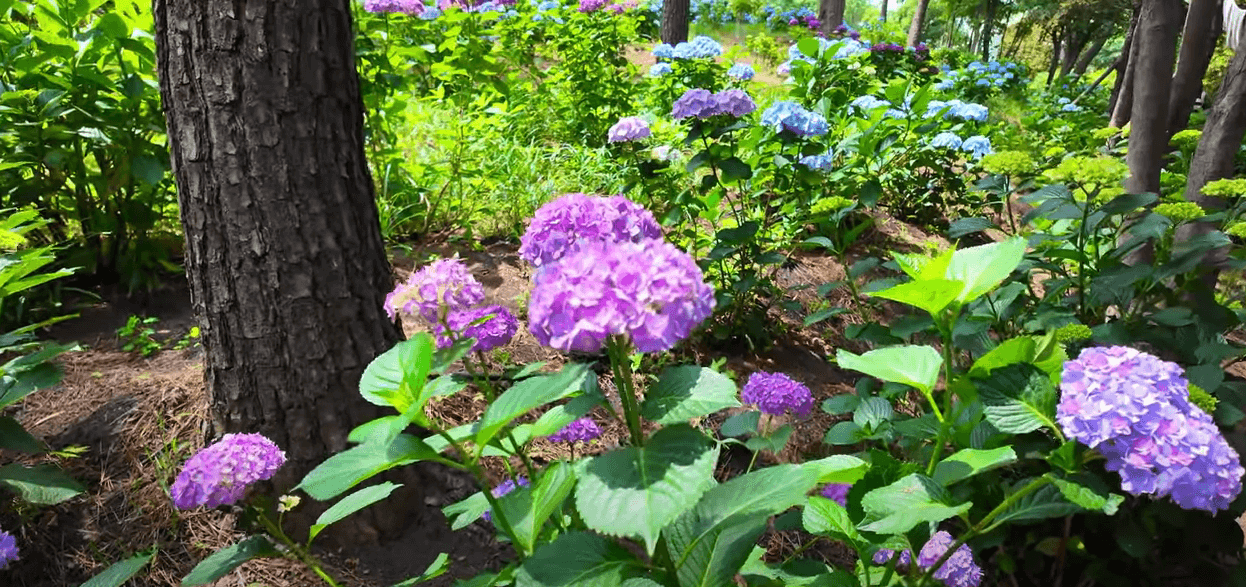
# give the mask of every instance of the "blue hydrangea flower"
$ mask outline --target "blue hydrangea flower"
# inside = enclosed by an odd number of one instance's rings
[[[707,36],[701,35],[688,42],[682,42],[676,45],[673,50],[673,58],[680,59],[688,59],[711,58],[716,57],[722,54],[722,47],[718,42]]]
[[[949,111],[947,116],[951,118],[957,118],[980,122],[986,122],[990,110],[985,106],[972,103],[956,103]]]
[[[434,6],[429,6],[424,11],[419,14],[419,18],[430,21],[440,17],[443,13],[442,10]]]
[[[602,432],[599,426],[590,418],[585,417],[575,420],[547,438],[552,442],[562,442],[566,443],[581,442],[588,442],[601,436]]]
[[[826,119],[820,115],[806,110],[800,105],[794,102],[786,101],[778,101],[771,105],[762,115],[762,124],[771,127],[777,132],[786,130],[803,137],[819,136],[827,133],[829,129]]]
[[[15,536],[0,529],[0,570],[6,569],[10,563],[19,559],[19,550],[18,550]]]
[[[930,100],[927,104],[927,108],[923,116],[925,118],[931,118],[937,116],[948,106],[947,102],[936,100]]]
[[[980,135],[975,135],[964,140],[960,148],[964,151],[970,153],[975,160],[994,152],[989,140],[987,137]]]
[[[670,59],[675,57],[674,47],[666,43],[660,43],[652,50],[652,54],[655,58]]]
[[[955,81],[951,80],[944,80],[937,83],[933,85],[933,89],[940,91],[947,91],[951,90],[954,86]]]
[[[901,110],[893,108],[889,108],[885,113],[885,117],[893,119],[903,119],[907,118],[907,113]]]
[[[755,405],[763,414],[780,415],[789,412],[801,417],[808,415],[813,407],[812,393],[806,386],[781,373],[758,372],[752,374],[741,390],[742,401],[747,404]]]
[[[829,154],[808,155],[800,158],[799,163],[813,170],[820,171],[828,171],[832,169],[833,161],[833,155]]]
[[[661,76],[672,72],[672,68],[671,65],[665,62],[660,62],[651,66],[649,70],[649,75],[655,77]]]
[[[871,95],[863,95],[853,100],[850,104],[853,107],[859,110],[866,111],[870,111],[878,107],[891,105],[888,101],[880,99]]]
[[[1070,103],[1062,105],[1061,110],[1063,112],[1079,112],[1083,109],[1076,104]]]
[[[188,460],[170,488],[170,493],[176,507],[183,510],[201,506],[214,507],[236,503],[243,495],[247,487],[256,482],[270,479],[286,460],[284,452],[274,443],[263,435],[253,434],[226,434],[217,442],[199,451]]]
[[[736,63],[728,70],[727,75],[732,78],[739,80],[746,81],[751,80],[755,75],[755,70],[750,64],[744,63]]]
[[[974,560],[972,551],[963,543],[931,576],[942,581],[950,587],[979,587],[983,575],[981,569]],[[932,536],[922,548],[917,558],[918,566],[927,570],[935,564],[955,541],[947,531],[939,531]]]
[[[940,133],[933,138],[930,143],[932,147],[937,147],[953,149],[960,149],[964,141],[954,133],[945,131]]]

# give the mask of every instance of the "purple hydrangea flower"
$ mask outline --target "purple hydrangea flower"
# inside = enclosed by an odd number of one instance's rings
[[[830,499],[836,502],[840,505],[846,507],[847,495],[853,484],[841,483],[830,483],[823,488],[820,493],[823,497]]]
[[[883,565],[888,563],[895,555],[895,550],[886,548],[881,548],[872,556],[872,561],[877,565]],[[912,554],[909,549],[903,549],[896,564],[897,569],[901,569],[907,567],[911,564]]]
[[[449,311],[446,320],[450,330],[439,324],[436,329],[437,348],[447,348],[460,338],[474,338],[475,342],[471,350],[483,352],[503,346],[511,340],[518,329],[518,321],[510,310],[500,305],[489,305],[460,310]]]
[[[590,418],[585,417],[575,420],[547,438],[552,442],[588,442],[601,436],[602,432],[599,426]]]
[[[217,442],[201,450],[188,460],[170,490],[175,506],[181,509],[190,509],[199,506],[215,507],[237,502],[250,484],[271,478],[285,461],[285,453],[274,443],[259,433],[244,434],[226,434]]]
[[[639,352],[654,352],[670,349],[710,315],[715,304],[712,287],[704,282],[703,274],[689,254],[657,238],[638,242],[589,242],[556,263],[542,267],[535,276],[529,308],[529,329],[541,344],[565,351],[595,352],[601,349],[609,335],[628,335]]]
[[[756,110],[757,107],[755,103],[747,93],[739,89],[729,89],[717,93],[712,96],[717,104],[717,114],[726,114],[738,118],[742,117]]]
[[[1151,494],[1159,497],[1168,496],[1184,509],[1200,509],[1214,513],[1227,507],[1242,490],[1242,476],[1246,473],[1235,450],[1228,444],[1210,416],[1189,402],[1188,381],[1178,365],[1127,347],[1114,346],[1085,348],[1077,359],[1065,363],[1060,386],[1061,396],[1057,409],[1057,421],[1065,434],[1097,450],[1107,459],[1106,468],[1120,473],[1122,489],[1134,495]]]
[[[521,239],[520,256],[535,266],[540,267],[561,259],[584,243],[608,241],[638,241],[662,236],[661,229],[650,211],[622,196],[599,197],[573,192],[552,201],[538,209]]]
[[[490,492],[496,500],[512,492],[519,487],[529,487],[530,483],[524,476],[518,476],[515,480],[508,479],[494,487]],[[492,521],[491,510],[486,510],[483,515],[483,518],[488,521]]]
[[[781,415],[789,411],[801,417],[808,415],[813,405],[812,395],[809,388],[782,373],[755,372],[751,375],[741,391],[742,398],[745,403],[756,405],[764,414]]]
[[[942,581],[950,587],[976,587],[980,584],[982,577],[982,571],[974,561],[972,551],[963,543],[932,576]],[[917,564],[924,569],[928,569],[938,561],[955,541],[947,531],[937,531],[925,544],[918,555]]]
[[[694,88],[688,90],[679,98],[675,102],[672,109],[672,117],[676,119],[693,118],[699,118],[704,119],[712,117],[720,113],[719,104],[713,93],[704,89]]]
[[[424,12],[425,6],[422,0],[365,0],[364,5],[364,10],[373,13],[396,13],[413,14],[417,15]]]
[[[578,10],[582,13],[594,12],[603,9],[610,0],[580,0]]]
[[[19,552],[15,536],[0,529],[0,570],[6,569],[11,562],[18,560],[19,556]]]
[[[637,140],[651,136],[651,130],[647,122],[638,117],[623,117],[608,130],[608,142],[624,142]]]
[[[471,274],[466,265],[456,259],[439,259],[412,274],[406,282],[397,286],[386,298],[384,308],[392,320],[398,312],[418,314],[430,322],[438,323],[444,312],[465,309],[481,302],[484,296],[483,287]]]

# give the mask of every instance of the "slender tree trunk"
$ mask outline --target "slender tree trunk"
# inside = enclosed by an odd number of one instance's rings
[[[1202,82],[1214,51],[1216,38],[1216,22],[1220,12],[1220,0],[1191,0],[1184,26],[1176,71],[1171,88],[1168,112],[1168,137],[1185,128],[1195,104],[1202,91]]]
[[[846,6],[846,0],[819,0],[818,18],[821,23],[820,29],[824,35],[829,35],[839,26],[844,23],[844,17]]]
[[[982,60],[989,62],[990,60],[991,39],[993,34],[993,27],[998,5],[998,0],[985,0],[986,4],[985,17],[983,25],[983,33],[981,42]]]
[[[1184,198],[1197,203],[1210,212],[1223,209],[1225,205],[1223,200],[1201,194],[1207,182],[1234,176],[1234,161],[1246,135],[1246,51],[1239,50],[1233,55],[1204,127],[1203,134],[1192,158]],[[1218,275],[1228,258],[1228,250],[1223,248],[1214,250],[1199,265],[1203,273],[1203,283],[1211,287],[1215,285]],[[1215,223],[1198,222],[1185,225],[1177,232],[1177,242],[1181,243],[1218,229]]]
[[[881,0],[880,13],[880,21],[884,23],[887,21],[888,11],[888,0]]]
[[[674,45],[688,40],[690,19],[690,0],[667,0],[663,2],[660,36],[662,42]]]
[[[1095,90],[1117,67],[1125,58],[1125,54],[1121,54],[1113,64],[1113,65],[1105,69],[1101,75],[1097,78],[1078,95],[1073,101],[1075,104]]]
[[[927,10],[928,10],[929,0],[918,0],[915,13],[911,22],[906,43],[909,46],[915,46],[921,39],[921,35]]]
[[[1072,73],[1074,77],[1079,78],[1084,75],[1090,64],[1094,59],[1102,50],[1111,35],[1110,33],[1099,33],[1094,43],[1082,53],[1073,68]],[[1115,27],[1104,26],[1105,30],[1109,31]]]
[[[1138,17],[1140,13],[1140,2],[1135,2],[1129,26],[1123,46],[1121,55],[1115,67],[1117,73],[1109,100],[1108,116],[1114,120],[1117,107],[1119,103],[1126,79],[1129,75],[1129,64],[1132,60],[1134,40],[1137,27]],[[1123,125],[1112,124],[1118,127]]]
[[[1065,42],[1064,49],[1061,56],[1060,73],[1061,78],[1069,76],[1073,70],[1078,59],[1082,53],[1088,42],[1090,37],[1086,34],[1082,34],[1075,37],[1071,37]]]
[[[1047,74],[1046,85],[1049,86],[1053,83],[1061,56],[1061,51],[1063,44],[1059,31],[1052,31],[1052,55]]]
[[[1131,45],[1129,55],[1109,123],[1111,126],[1119,128],[1129,123],[1132,114],[1134,101],[1136,69],[1140,60],[1139,51],[1141,32],[1141,20]]]
[[[396,326],[381,309],[393,281],[380,233],[372,181],[364,155],[363,118],[349,0],[268,0],[256,4],[229,0],[155,0],[154,7],[160,85],[186,243],[186,265],[195,310],[201,324],[205,377],[211,405],[210,436],[239,432],[261,432],[285,450],[288,460],[271,483],[276,496],[287,491],[327,456],[347,447],[347,436],[354,426],[384,414],[357,393],[364,366],[401,338]],[[369,541],[399,532],[422,507],[417,481],[389,500],[400,509],[362,511],[330,535],[345,543]],[[322,504],[308,503],[286,515],[296,536],[313,522]]]
[[[1140,17],[1137,35],[1137,65],[1134,76],[1132,113],[1130,119],[1132,128],[1126,160],[1130,169],[1130,177],[1124,187],[1129,193],[1159,192],[1162,158],[1168,149],[1167,120],[1170,81],[1172,76],[1181,0],[1145,0]]]

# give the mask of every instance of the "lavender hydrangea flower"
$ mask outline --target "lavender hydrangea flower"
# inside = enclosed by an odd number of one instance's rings
[[[0,529],[0,570],[6,569],[11,562],[18,560],[19,556],[19,550],[18,550],[15,536]]]
[[[841,506],[846,507],[847,495],[853,484],[841,483],[830,483],[823,488],[820,493],[823,497],[830,499],[836,502]]]
[[[590,418],[585,417],[575,420],[547,438],[552,442],[563,442],[568,443],[577,442],[588,442],[601,436],[602,432],[599,426]]]
[[[744,403],[756,405],[764,414],[781,415],[789,411],[801,417],[808,415],[812,408],[813,402],[811,391],[804,385],[781,373],[754,372],[749,378],[741,392]]]
[[[442,325],[437,325],[436,340],[437,348],[447,348],[460,338],[474,338],[475,342],[471,350],[483,352],[495,349],[509,343],[518,329],[518,321],[508,308],[498,305],[486,305],[463,310],[452,311],[447,315],[446,322],[449,328]]]
[[[747,93],[739,89],[728,89],[712,95],[717,105],[716,109],[718,114],[726,114],[738,118],[742,117],[756,110],[757,107],[755,103]]]
[[[750,64],[744,63],[735,63],[727,72],[728,76],[735,79],[745,81],[751,80],[755,75],[755,70]]]
[[[418,314],[431,323],[438,323],[445,312],[465,309],[481,302],[484,296],[483,287],[471,274],[466,265],[456,259],[440,259],[413,273],[405,283],[399,285],[385,298],[384,307],[391,319],[395,318],[397,313]]]
[[[720,113],[718,102],[710,91],[698,88],[688,90],[674,102],[671,116],[676,119],[695,118],[703,119],[712,117]]]
[[[650,67],[649,74],[652,77],[657,77],[673,72],[670,64],[663,62],[659,62]]]
[[[535,266],[540,267],[560,259],[585,242],[610,241],[638,241],[662,236],[661,229],[651,212],[622,196],[599,197],[573,192],[552,201],[538,209],[521,239],[520,256]]]
[[[1190,403],[1188,383],[1180,366],[1130,348],[1117,346],[1085,348],[1076,360],[1066,362],[1061,381],[1061,398],[1057,408],[1057,421],[1066,434],[1097,450],[1107,459],[1106,468],[1120,473],[1123,490],[1135,495],[1150,494],[1160,497],[1168,496],[1181,507],[1216,512],[1227,507],[1242,490],[1242,476],[1246,473],[1235,450],[1229,446],[1209,415]]]
[[[931,576],[942,581],[950,587],[976,587],[980,584],[982,577],[982,571],[974,561],[972,551],[963,543]],[[917,564],[924,569],[930,569],[955,541],[947,531],[937,531],[925,544],[918,555]]]
[[[537,272],[529,306],[529,329],[542,345],[566,351],[594,352],[601,349],[610,335],[628,335],[639,352],[654,352],[670,349],[710,315],[714,306],[713,288],[704,282],[703,274],[689,254],[657,238],[637,242],[591,242]]]
[[[364,10],[373,13],[388,13],[421,14],[425,9],[425,5],[422,0],[365,0],[364,5]]]
[[[883,565],[888,563],[895,555],[895,550],[886,548],[880,548],[872,557],[872,561],[877,565]],[[895,566],[899,569],[907,567],[911,564],[912,558],[911,549],[903,549]]]
[[[512,492],[519,487],[530,487],[530,482],[524,476],[517,476],[514,480],[508,479],[494,487],[490,492],[496,500]],[[491,510],[486,510],[482,517],[487,521],[492,521]]]
[[[215,507],[237,502],[250,484],[271,478],[285,462],[285,454],[275,443],[260,434],[226,434],[217,442],[203,449],[190,458],[170,489],[175,506],[181,509],[190,509],[199,506]]]
[[[595,12],[605,7],[609,2],[609,0],[580,0],[578,8],[579,12],[584,13]]]
[[[625,142],[637,140],[651,136],[651,130],[647,122],[638,117],[623,117],[608,130],[608,142]]]

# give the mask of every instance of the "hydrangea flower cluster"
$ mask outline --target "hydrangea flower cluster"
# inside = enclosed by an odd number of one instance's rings
[[[365,11],[373,13],[398,13],[418,15],[424,12],[425,6],[423,0],[365,0],[363,6]]]
[[[474,338],[475,342],[472,347],[472,351],[485,352],[506,345],[518,330],[518,321],[510,310],[501,305],[485,305],[462,310],[448,312],[445,325],[437,324],[435,334],[438,348],[447,348],[460,338]]]
[[[791,101],[777,101],[763,112],[761,120],[763,125],[771,127],[777,132],[788,131],[802,137],[808,137],[825,135],[829,129],[827,121],[822,115],[807,110],[799,104]]]
[[[512,492],[519,487],[530,487],[530,483],[528,479],[522,476],[518,476],[514,479],[508,479],[491,489],[490,493],[496,500]],[[487,521],[492,521],[491,510],[486,510],[482,517]]]
[[[853,484],[841,483],[831,483],[824,486],[820,493],[823,497],[830,499],[836,502],[841,506],[846,507],[847,495]]]
[[[1012,176],[1017,176],[1033,172],[1036,165],[1028,153],[1021,151],[1005,151],[988,155],[982,158],[981,163],[982,168],[991,173],[1002,174]]]
[[[585,417],[575,420],[547,438],[552,442],[563,442],[567,443],[578,442],[587,442],[600,437],[602,432],[599,426],[590,418]]]
[[[1180,202],[1168,202],[1157,205],[1154,209],[1154,212],[1170,219],[1173,224],[1177,225],[1189,222],[1206,216],[1207,212],[1198,203],[1187,201]]]
[[[850,104],[852,107],[862,112],[869,112],[876,108],[884,106],[890,106],[890,102],[871,95],[863,95],[853,100]]]
[[[954,133],[948,131],[944,131],[932,138],[930,142],[930,146],[941,148],[958,149],[963,145],[963,140]]]
[[[950,587],[976,587],[981,583],[982,575],[981,568],[975,563],[972,552],[967,545],[962,544],[932,576],[942,581]],[[955,541],[947,531],[938,531],[928,540],[919,553],[917,559],[918,566],[924,569],[929,569],[938,561]]]
[[[642,139],[651,136],[651,130],[648,123],[639,117],[623,117],[608,130],[608,142],[627,142]]]
[[[483,287],[471,274],[466,265],[456,259],[439,259],[412,274],[406,282],[398,285],[385,299],[384,308],[391,319],[396,318],[397,313],[418,314],[431,323],[439,323],[444,314],[449,311],[466,309],[481,302],[484,297]]]
[[[1107,460],[1106,469],[1119,472],[1122,479],[1122,489],[1134,495],[1149,494],[1159,497],[1168,496],[1182,508],[1205,510],[1214,513],[1228,506],[1242,490],[1242,477],[1246,473],[1235,450],[1229,446],[1210,416],[1189,402],[1188,383],[1178,365],[1128,347],[1088,347],[1074,360],[1066,362],[1060,385],[1061,398],[1057,408],[1057,420],[1065,434],[1099,451]]]
[[[672,72],[672,68],[669,63],[664,62],[660,62],[651,66],[649,70],[649,75],[653,77],[658,77]]]
[[[576,251],[537,271],[529,309],[529,329],[541,344],[565,351],[595,352],[601,349],[610,335],[627,335],[640,352],[656,352],[671,348],[711,314],[715,303],[712,288],[703,282],[703,274],[689,254],[660,239],[646,239],[638,242],[601,240],[585,243]]]
[[[213,507],[236,503],[242,496],[249,485],[258,481],[270,479],[285,462],[285,453],[274,443],[259,433],[244,434],[226,434],[217,442],[203,449],[190,458],[170,489],[175,506],[183,510],[201,506]]]
[[[833,165],[833,155],[828,153],[813,155],[807,155],[800,158],[799,163],[813,170],[820,171],[828,171],[832,169]]]
[[[573,192],[552,201],[538,209],[521,239],[520,256],[534,266],[541,267],[567,256],[583,243],[620,240],[633,242],[662,237],[661,229],[650,211],[622,196],[599,197]]]
[[[779,10],[775,7],[771,5],[766,5],[763,10],[766,23],[770,28],[779,28],[783,25],[792,26],[797,26],[803,23],[811,30],[816,30],[821,24],[813,10],[807,7],[802,7],[793,9]],[[808,26],[808,22],[815,22],[816,26]]]
[[[737,63],[727,70],[727,76],[742,81],[752,80],[755,75],[755,71],[752,65],[747,63]]]
[[[674,46],[666,43],[661,43],[652,50],[652,56],[661,59],[707,59],[719,56],[723,51],[722,45],[708,36],[700,35],[689,41],[681,42]]]
[[[714,93],[704,89],[694,88],[686,91],[674,104],[672,110],[672,117],[676,119],[694,118],[705,119],[720,115],[727,115],[738,118],[746,115],[756,110],[756,105],[745,91],[738,89],[729,89]]]
[[[578,7],[578,11],[582,13],[595,12],[604,8],[609,2],[609,0],[580,0]]]
[[[790,412],[800,417],[808,416],[813,406],[813,397],[809,388],[782,373],[754,372],[740,391],[744,403],[756,405],[761,412],[773,415],[780,415]]]
[[[11,562],[18,560],[19,556],[19,550],[18,550],[15,536],[0,529],[0,570],[6,569]]]
[[[975,160],[994,152],[989,140],[987,137],[980,135],[975,135],[964,140],[960,149],[970,154]]]
[[[979,96],[1011,86],[1020,86],[1026,83],[1024,66],[1011,62],[1002,62],[992,61],[986,64],[976,61],[959,70],[945,71],[943,81],[935,84],[934,89],[941,91],[949,91],[959,88],[973,88]]]
[[[895,555],[895,550],[886,548],[881,548],[872,555],[872,561],[877,565],[883,565],[888,563]],[[896,564],[897,569],[903,569],[908,567],[912,561],[912,554],[910,549],[903,549]]]

